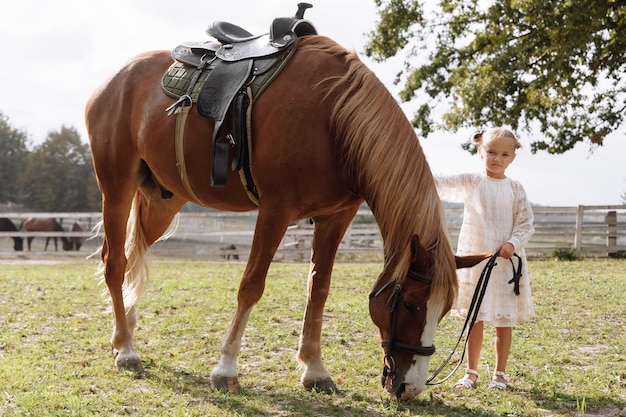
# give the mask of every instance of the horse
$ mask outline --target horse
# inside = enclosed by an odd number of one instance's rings
[[[53,232],[63,232],[64,230],[62,226],[53,218],[38,218],[32,217],[25,220],[22,225],[26,231]],[[68,251],[72,249],[72,244],[68,238],[61,235],[62,247],[64,251]],[[53,239],[55,251],[58,251],[57,237],[46,237],[46,241],[44,250],[46,252],[50,239]],[[30,251],[32,242],[35,237],[27,237],[28,250]]]
[[[73,249],[77,251],[79,251],[84,241],[84,237],[82,236],[74,236],[70,238],[71,245],[71,249]],[[77,222],[72,223],[71,231],[74,232],[83,232],[84,228],[81,223]]]
[[[0,231],[18,231],[15,225],[10,219],[6,218],[0,218]],[[23,238],[18,236],[11,236],[14,242],[14,247],[13,247],[15,251],[23,251]]]
[[[383,239],[383,271],[374,284],[375,294],[370,299],[370,313],[384,343],[383,385],[393,398],[412,399],[424,389],[435,331],[441,318],[449,311],[457,290],[456,267],[479,260],[455,257],[448,236],[444,213],[427,160],[411,124],[387,89],[357,56],[327,37],[312,34],[299,38],[294,54],[249,110],[251,152],[248,161],[259,198],[251,196],[238,172],[229,169],[224,186],[212,186],[210,175],[213,147],[210,138],[216,123],[192,110],[187,114],[183,144],[184,168],[175,158],[176,117],[168,117],[165,110],[176,101],[161,90],[161,77],[173,62],[170,51],[150,51],[135,56],[93,92],[86,105],[85,118],[98,185],[103,197],[101,228],[104,236],[101,251],[104,279],[109,290],[114,320],[111,342],[117,368],[144,375],[144,367],[132,341],[137,320],[136,301],[147,285],[146,251],[164,233],[183,205],[189,201],[206,207],[235,212],[258,211],[250,255],[239,286],[236,312],[222,341],[220,359],[210,375],[213,389],[237,391],[240,387],[236,362],[243,334],[253,307],[263,295],[268,268],[290,223],[312,218],[314,227],[307,288],[308,294],[296,358],[303,370],[300,381],[306,389],[331,393],[338,390],[321,357],[322,316],[329,291],[336,252],[345,232],[363,201],[367,202],[377,222]],[[395,298],[413,307],[392,309],[388,301],[392,289]]]

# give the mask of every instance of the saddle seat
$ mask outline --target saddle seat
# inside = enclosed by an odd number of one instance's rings
[[[257,38],[261,35],[256,36],[244,29],[234,24],[228,22],[218,21],[212,24],[207,30],[208,34],[213,37],[222,44],[226,44],[243,43]]]

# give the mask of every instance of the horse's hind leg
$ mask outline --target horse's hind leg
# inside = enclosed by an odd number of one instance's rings
[[[306,389],[313,389],[328,393],[336,392],[336,387],[330,374],[323,365],[321,355],[321,335],[324,306],[328,296],[331,280],[331,275],[337,250],[346,230],[358,209],[358,205],[333,216],[315,218],[315,225],[309,274],[308,279],[308,295],[297,358],[304,370],[300,380]]]
[[[116,353],[115,363],[117,368],[131,371],[140,376],[144,372],[140,358],[133,346],[133,335],[136,322],[135,302],[144,288],[147,279],[145,265],[145,252],[149,246],[161,237],[184,202],[178,196],[168,200],[161,199],[160,193],[152,187],[148,186],[151,182],[147,181],[135,194],[132,209],[126,204],[107,204],[103,204],[103,219],[105,226],[105,242],[103,246],[103,259],[105,263],[105,279],[110,292],[113,306],[115,323],[111,342]],[[127,224],[126,219],[128,219],[129,242],[132,242],[127,254],[125,250]]]
[[[255,229],[255,233],[247,266],[242,278],[238,293],[238,304],[236,314],[221,344],[221,357],[218,364],[211,373],[211,380],[214,388],[222,390],[237,391],[239,387],[236,359],[240,349],[243,333],[253,307],[259,300],[263,294],[267,272],[275,253],[292,218],[290,214],[279,207],[268,208],[261,205]]]

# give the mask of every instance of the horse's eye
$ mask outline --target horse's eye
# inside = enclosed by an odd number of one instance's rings
[[[406,310],[410,312],[415,312],[419,311],[420,308],[418,306],[408,303],[405,301],[403,301],[403,305]]]

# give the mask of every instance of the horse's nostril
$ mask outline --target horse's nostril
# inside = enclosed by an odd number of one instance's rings
[[[397,398],[401,398],[404,393],[406,389],[406,385],[405,383],[401,383],[398,388],[396,395]]]

